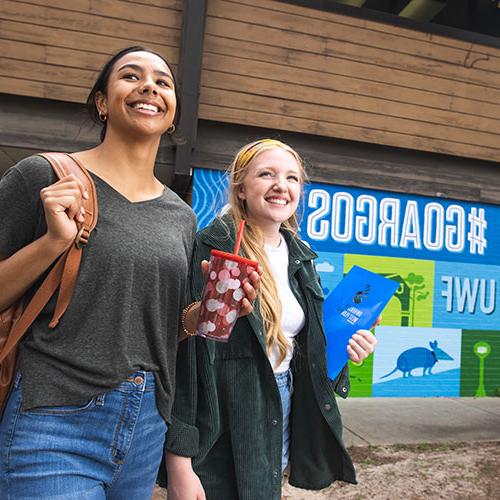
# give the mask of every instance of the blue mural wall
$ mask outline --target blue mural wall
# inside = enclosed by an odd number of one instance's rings
[[[299,234],[318,254],[316,265],[327,296],[354,264],[400,282],[400,286],[384,312],[381,325],[374,330],[379,342],[375,354],[359,365],[351,364],[352,396],[491,396],[500,394],[500,313],[498,308],[500,275],[500,206],[489,205],[315,183],[306,186]],[[226,179],[221,171],[194,169],[193,207],[197,215],[200,228],[206,226],[225,204]]]

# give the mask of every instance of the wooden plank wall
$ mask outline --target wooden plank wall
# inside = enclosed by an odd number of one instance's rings
[[[269,0],[209,0],[200,109],[200,118],[278,129],[488,160],[500,161],[500,49],[381,23]]]
[[[0,92],[11,94],[76,102],[84,102],[98,72],[111,53],[129,45],[144,45],[157,51],[164,56],[175,66],[178,61],[182,16],[182,0],[0,0]]]
[[[500,49],[328,12],[305,8],[270,0],[209,0],[199,117],[226,123],[235,123],[495,161],[500,161]],[[0,5],[0,92],[83,103],[97,72],[110,53],[128,45],[141,43],[157,50],[175,65],[178,61],[183,0],[1,0]]]

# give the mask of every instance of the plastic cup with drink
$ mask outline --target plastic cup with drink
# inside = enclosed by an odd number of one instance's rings
[[[241,221],[233,254],[212,249],[205,285],[202,294],[199,316],[196,331],[197,335],[210,339],[222,342],[228,342],[235,323],[238,318],[242,303],[245,296],[243,285],[249,281],[249,275],[259,267],[257,262],[241,257],[237,254],[239,250],[244,221]]]

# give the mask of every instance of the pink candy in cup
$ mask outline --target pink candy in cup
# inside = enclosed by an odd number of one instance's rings
[[[212,250],[206,281],[202,294],[201,303],[196,334],[203,337],[225,343],[229,340],[232,329],[238,318],[245,293],[242,286],[249,281],[249,276],[258,266],[257,262],[229,253],[216,250]]]

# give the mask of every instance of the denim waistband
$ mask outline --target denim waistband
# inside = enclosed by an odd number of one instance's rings
[[[287,371],[276,373],[274,375],[278,386],[283,385],[290,383],[291,379],[291,370],[287,370]]]
[[[117,390],[122,391],[130,392],[139,390],[142,391],[155,391],[155,382],[154,373],[149,371],[139,370],[128,375],[127,378],[116,387]]]
[[[135,390],[151,391],[155,391],[155,380],[153,372],[143,370],[139,370],[130,374],[129,374],[125,381],[121,382],[116,388],[117,390],[124,391],[137,391]],[[13,386],[17,389],[22,378],[21,372],[18,369],[13,382]]]

